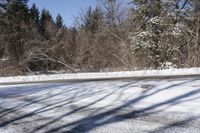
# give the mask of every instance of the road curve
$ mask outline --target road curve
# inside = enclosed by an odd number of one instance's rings
[[[0,133],[48,133],[52,132],[65,133],[115,133],[158,133],[162,132],[171,133],[177,132],[188,133],[199,133],[200,129],[200,77],[192,77],[194,78],[154,79],[147,79],[135,80],[131,79],[123,80],[103,81],[56,83],[44,83],[20,85],[4,85],[0,86]]]

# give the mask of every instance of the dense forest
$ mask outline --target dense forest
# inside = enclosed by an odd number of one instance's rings
[[[95,8],[90,7],[81,10],[81,14],[74,19],[74,27],[68,27],[63,24],[62,16],[58,14],[55,20],[47,9],[39,10],[34,3],[31,8],[28,5],[28,0],[0,0],[0,76],[19,75],[36,72],[47,73],[53,70],[56,71],[61,70],[65,72],[107,71],[131,70],[148,69],[163,69],[171,67],[183,68],[186,67],[200,67],[200,0],[130,0],[128,3],[123,0],[97,0],[97,4]]]

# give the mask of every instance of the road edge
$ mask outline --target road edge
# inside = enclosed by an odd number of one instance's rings
[[[8,77],[0,77],[0,85],[22,84],[39,83],[48,83],[48,82],[52,83],[57,82],[74,82],[93,81],[111,80],[115,80],[134,79],[140,79],[163,78],[178,78],[195,77],[199,77],[200,79],[200,68],[185,68],[183,69],[177,69],[157,70],[151,70],[131,71],[112,72],[94,73],[85,73],[65,74],[45,75],[24,76]]]

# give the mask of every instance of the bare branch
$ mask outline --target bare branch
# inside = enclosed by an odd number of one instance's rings
[[[35,54],[31,55],[32,56],[28,58],[30,59],[26,60],[26,62],[31,62],[46,61],[50,61],[61,64],[62,65],[69,69],[73,72],[76,73],[76,72],[72,67],[65,63],[61,61],[54,59],[50,57],[46,54],[42,52],[39,52],[39,54]]]

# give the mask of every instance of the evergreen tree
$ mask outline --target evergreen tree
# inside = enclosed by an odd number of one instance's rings
[[[163,63],[168,62],[176,63],[180,58],[181,51],[180,50],[182,43],[179,43],[183,40],[182,37],[183,33],[182,35],[181,27],[177,26],[177,21],[178,15],[177,15],[180,9],[179,6],[181,4],[176,1],[171,1],[171,2],[159,0],[150,0],[146,1],[142,0],[133,0],[134,5],[133,16],[133,21],[136,30],[133,33],[132,38],[132,42],[134,46],[134,54],[138,55],[139,58],[147,57],[154,65],[156,68],[160,67]]]
[[[57,28],[62,28],[63,26],[63,20],[61,15],[59,13],[58,16],[56,18],[56,24]]]
[[[18,60],[23,53],[23,46],[25,42],[24,42],[26,37],[24,27],[21,26],[24,25],[28,24],[29,18],[29,11],[28,6],[27,4],[28,0],[2,0],[1,3],[1,10],[3,10],[3,17],[4,15],[3,22],[4,24],[0,26],[2,26],[4,30],[2,32],[5,42],[6,40],[5,47],[6,55],[10,57],[13,57]]]
[[[46,29],[46,25],[49,23],[53,23],[53,19],[51,15],[48,10],[44,9],[43,9],[41,13],[40,22],[40,32],[44,35],[45,35]]]
[[[14,20],[19,21],[17,22],[22,21],[23,21],[27,23],[29,18],[29,14],[28,3],[27,5],[28,1],[29,0],[8,0],[7,9],[7,13],[8,17],[15,18]]]
[[[5,25],[5,18],[6,18],[5,14],[6,10],[6,6],[5,2],[7,2],[5,0],[1,0],[0,3],[0,28],[3,28]],[[2,29],[1,30],[2,32]]]
[[[159,0],[151,0],[147,1],[141,0],[133,0],[135,8],[134,7],[133,16],[133,23],[138,27],[136,31],[132,34],[134,34],[132,38],[134,46],[134,53],[138,54],[139,57],[143,56],[147,56],[146,57],[154,62],[156,68],[159,67],[160,63],[163,62],[161,58],[161,46],[160,41],[161,41],[160,37],[162,30],[162,23],[161,25],[162,20],[160,12],[161,12],[161,1]]]
[[[37,27],[38,29],[39,27],[39,23],[40,19],[39,21],[40,17],[40,13],[38,9],[35,4],[33,4],[30,10],[30,15],[31,19]]]
[[[89,31],[87,30],[91,30],[91,22],[92,14],[92,10],[91,5],[87,10],[85,15],[83,17],[81,21],[82,21],[81,24],[82,22],[81,26],[84,30]]]
[[[96,7],[94,11],[93,10],[92,19],[92,25],[94,26],[92,26],[94,30],[94,32],[98,32],[101,31],[102,27],[104,24],[103,12],[102,12],[100,8]]]
[[[101,30],[102,26],[104,22],[103,21],[103,14],[100,9],[101,8],[96,7],[95,11],[94,9],[93,11],[91,7],[89,7],[82,21],[83,21],[81,27],[85,30],[90,32],[95,33]]]

